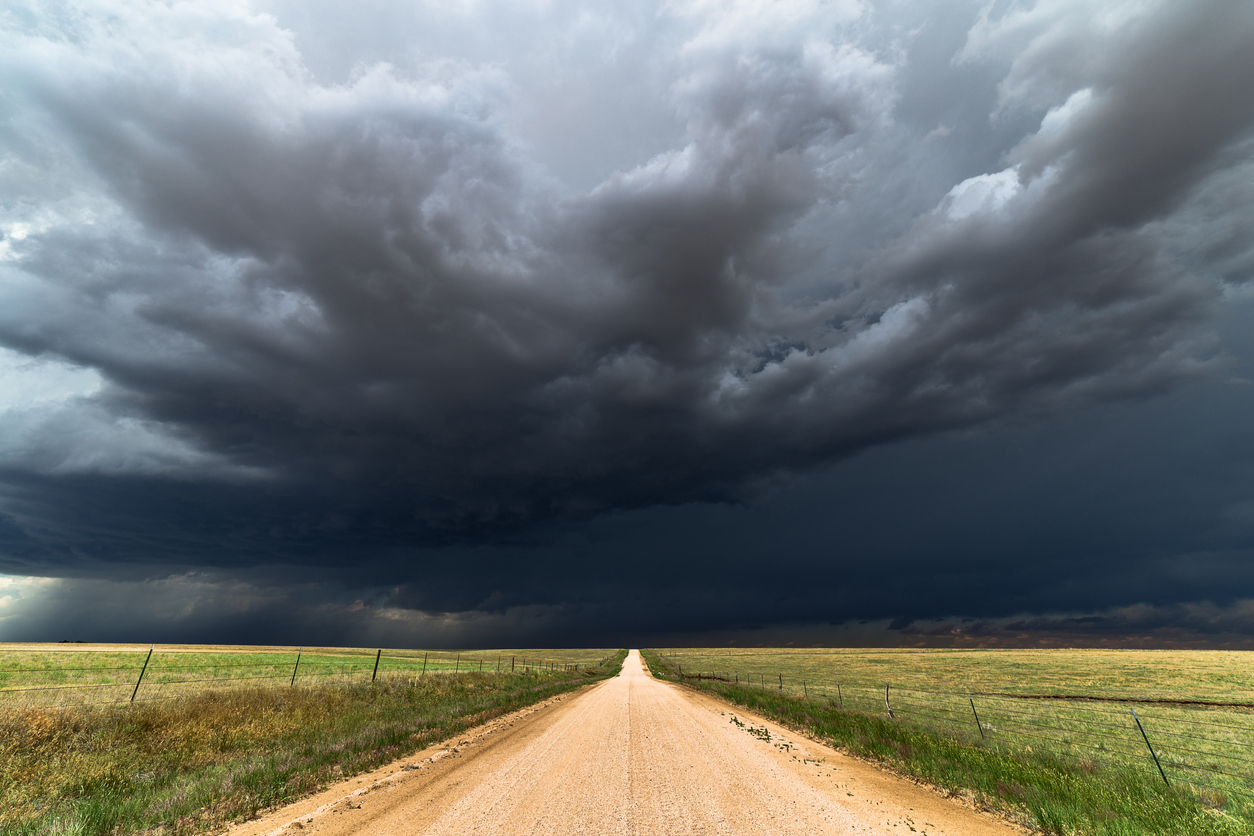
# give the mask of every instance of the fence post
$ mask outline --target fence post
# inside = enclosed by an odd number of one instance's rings
[[[425,676],[425,672],[427,667],[427,660],[430,653],[424,653],[424,661],[422,671],[419,677]]]
[[[295,663],[293,673],[291,679],[290,686],[294,688],[294,683],[297,673],[299,666],[302,650],[303,652],[303,646],[298,649],[298,654],[297,659]]]
[[[839,707],[843,710],[843,696],[841,690],[840,681],[837,679],[836,683],[838,691],[838,697]]]
[[[778,689],[782,694],[783,688],[782,677],[782,673],[778,674],[777,675],[779,679],[779,685]]]
[[[969,692],[968,696],[971,707],[981,738],[986,739],[985,733],[984,733],[974,705],[973,698]]]
[[[885,703],[889,718],[894,718],[893,710],[889,701],[889,683],[886,682],[885,691]]]
[[[372,683],[376,680],[377,674],[381,657],[381,649],[379,649],[377,653],[376,660],[374,667],[372,675]]]
[[[805,679],[803,677],[803,693],[806,699],[808,699],[808,690]]]
[[[511,655],[511,673],[514,672],[515,668],[515,657]]]
[[[149,652],[147,655],[129,702],[133,703],[137,694],[140,685],[152,654],[155,647],[154,643],[150,648]]]
[[[459,672],[460,658],[460,653],[458,653],[456,658],[455,667],[455,673]]]
[[[500,672],[501,662],[501,656],[502,655],[498,654],[498,662],[496,667],[496,671],[499,675]]]
[[[1141,732],[1147,746],[1165,784],[1169,787],[1170,785],[1161,764],[1148,739],[1148,737],[1134,709],[1130,708],[1130,710],[1138,728]]]

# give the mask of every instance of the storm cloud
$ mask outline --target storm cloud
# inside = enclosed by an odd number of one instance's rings
[[[794,484],[862,453],[950,433],[1059,420],[1102,404],[1136,402],[1225,378],[1233,364],[1217,323],[1247,290],[1254,261],[1254,10],[1245,2],[866,3],[785,3],[380,5],[349,21],[333,8],[226,4],[11,3],[0,18],[0,229],[0,566],[18,575],[99,579],[300,564],[342,586],[350,575],[405,612],[496,612],[528,606],[593,607],[630,582],[582,548],[553,547],[574,527],[667,507],[769,506]],[[957,590],[943,603],[883,595],[878,615],[943,616],[978,609]],[[733,626],[713,601],[674,631]],[[820,596],[801,607],[803,622],[849,604]],[[1024,613],[1067,608],[1078,598],[1020,601]],[[826,577],[807,557],[795,574]],[[737,584],[712,597],[735,606]],[[694,579],[712,563],[691,557]],[[1132,602],[1086,601],[1095,610]]]

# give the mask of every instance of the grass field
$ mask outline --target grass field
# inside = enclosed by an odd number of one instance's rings
[[[1254,832],[1254,675],[1254,654],[1236,652],[1080,650],[893,650],[711,649],[673,648],[654,651],[650,658],[689,683],[714,689],[737,701],[759,702],[803,718],[824,711],[840,744],[893,763],[928,780],[977,792],[996,806],[1025,807],[1013,792],[999,792],[993,771],[1046,760],[1051,779],[1081,787],[1084,781],[1123,788],[1126,797],[1163,792],[1165,801],[1144,802],[1167,809],[1184,798],[1187,810],[1208,810],[1204,824],[1236,829],[1197,830],[1198,823],[1133,815],[1108,799],[1077,803],[1075,812],[1061,813],[1068,803],[1037,804],[1032,821],[1048,831],[1051,820],[1084,824],[1056,832],[1119,833]],[[980,766],[961,780],[969,764],[951,775],[925,758],[900,753],[933,751],[938,745],[948,753],[941,759],[950,764],[956,752]],[[1100,824],[1082,809],[1094,805],[1111,812],[1110,824]],[[850,717],[879,725],[849,727]],[[1154,747],[1162,773],[1148,747],[1146,737]]]
[[[1254,706],[1254,653],[1238,651],[1067,649],[1030,650],[924,649],[663,648],[655,651],[691,670],[750,673],[772,677],[783,674],[787,685],[805,678],[812,682],[844,682],[882,685],[885,681],[903,687],[954,692],[999,692],[1023,694],[1079,694],[1116,697],[1244,702]]]
[[[626,651],[526,651],[527,669],[516,663],[515,673],[487,673],[488,653],[470,654],[476,671],[450,675],[468,659],[441,654],[437,668],[421,674],[421,654],[412,666],[383,670],[372,684],[373,652],[364,677],[360,665],[342,678],[298,679],[297,687],[231,680],[219,688],[206,681],[181,680],[172,696],[94,706],[31,705],[0,710],[0,833],[27,836],[38,834],[188,834],[217,830],[230,821],[248,818],[270,807],[295,800],[337,780],[377,767],[500,715],[616,673]],[[27,660],[62,661],[104,677],[118,659],[135,660],[134,649],[115,648],[84,651],[33,649]],[[184,647],[182,658],[213,669],[270,651]],[[358,664],[365,654],[337,651],[311,653],[328,664]],[[294,652],[287,660],[264,659],[256,665],[294,663]],[[109,663],[84,666],[84,659]],[[170,665],[185,674],[188,665]],[[132,689],[134,679],[119,684]]]
[[[156,646],[149,659],[149,645],[0,644],[0,709],[17,707],[106,705],[130,700],[133,693],[137,701],[150,701],[190,695],[200,691],[275,685],[367,681],[377,676],[471,672],[523,671],[583,667],[597,664],[614,651],[600,649],[554,650],[513,649],[486,651],[432,651],[350,648],[166,645]]]

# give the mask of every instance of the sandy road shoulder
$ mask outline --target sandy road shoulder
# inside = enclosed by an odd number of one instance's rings
[[[529,736],[550,723],[580,696],[605,683],[591,683],[575,691],[555,696],[494,719],[369,772],[360,774],[336,783],[316,794],[264,814],[258,818],[235,824],[227,832],[227,836],[277,836],[282,833],[300,832],[328,817],[337,817],[349,810],[361,810],[368,796],[390,795],[399,788],[411,789],[437,781],[478,754],[489,744],[516,733]]]
[[[923,832],[954,833],[973,836],[1033,833],[1007,817],[977,807],[965,798],[949,796],[942,790],[872,762],[849,755],[816,738],[707,693],[672,683],[665,683],[680,693],[684,700],[703,710],[725,716],[728,722],[758,741],[758,748],[773,748],[791,763],[793,770],[835,791],[843,806],[855,812],[860,819],[878,822],[889,828],[882,832]]]

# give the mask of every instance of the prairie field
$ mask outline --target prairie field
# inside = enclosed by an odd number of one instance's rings
[[[1162,650],[793,649],[661,648],[650,653],[678,679],[730,693],[767,695],[803,706],[823,706],[859,716],[888,720],[895,727],[940,735],[962,744],[1013,757],[1040,756],[1057,758],[1095,775],[1107,769],[1192,795],[1204,804],[1251,822],[1254,811],[1254,652]]]
[[[1254,708],[1254,651],[1075,649],[998,649],[662,648],[653,651],[691,670],[734,672],[772,677],[784,676],[786,685],[799,680],[882,685],[887,681],[896,686],[953,692],[993,692],[1046,695],[1072,695],[1248,703]]]
[[[278,685],[305,685],[367,681],[395,675],[552,670],[595,665],[616,651],[600,649],[558,650],[517,649],[465,651],[359,648],[245,646],[76,644],[72,643],[23,644],[1,643],[0,648],[0,709],[23,707],[60,707],[105,705],[133,701],[151,701],[191,695],[203,691]]]

